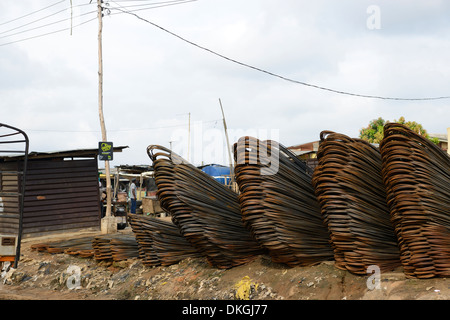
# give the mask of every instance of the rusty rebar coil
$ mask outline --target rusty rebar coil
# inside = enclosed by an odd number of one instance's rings
[[[157,194],[162,209],[169,213],[175,225],[179,228],[181,233],[202,255],[206,257],[210,265],[219,268],[229,268],[249,262],[255,259],[263,250],[242,223],[240,209],[237,194],[185,160],[167,148],[156,145],[151,145],[146,150],[153,163],[155,174],[155,181],[158,189]]]
[[[397,123],[387,123],[384,128],[384,137],[380,145],[383,165],[382,170],[383,177],[387,192],[387,201],[391,214],[391,219],[400,243],[401,259],[405,273],[409,277],[421,278],[450,277],[450,157],[444,151],[427,139],[417,134],[405,126]]]
[[[334,254],[337,268],[347,270],[353,273],[362,275],[367,274],[367,268],[371,265],[377,265],[381,271],[392,270],[401,265],[398,243],[390,218],[390,214],[386,201],[386,193],[381,174],[381,156],[379,150],[366,141],[359,139],[352,139],[345,135],[328,131],[322,131],[320,135],[320,142],[317,155],[318,159],[318,164],[313,175],[312,182],[321,207],[321,211],[325,222],[329,229],[334,250]]]
[[[241,138],[234,145],[235,173],[240,192],[239,198],[243,221],[254,237],[262,246],[268,250],[273,262],[282,263],[292,267],[313,265],[324,261],[333,259],[333,252],[330,242],[330,236],[321,216],[319,204],[314,193],[311,183],[312,170],[289,150],[275,141],[261,141],[255,138],[246,136]]]
[[[143,251],[145,257],[143,263],[149,266],[169,266],[177,263],[187,258],[194,258],[202,256],[198,252],[181,234],[178,228],[171,222],[155,218],[138,215],[130,215],[130,224],[138,242],[140,247]]]

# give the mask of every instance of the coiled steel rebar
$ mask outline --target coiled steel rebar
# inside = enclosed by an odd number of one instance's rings
[[[145,257],[143,263],[150,266],[169,266],[177,263],[187,258],[195,258],[201,256],[197,250],[182,236],[178,228],[171,222],[165,221],[160,219],[138,215],[130,215],[130,224],[135,234],[141,236],[135,236]]]
[[[444,151],[427,139],[417,134],[405,126],[397,123],[387,123],[384,128],[384,137],[380,144],[380,149],[382,157],[382,173],[387,192],[387,202],[390,209],[392,222],[399,240],[401,259],[407,277],[425,278],[450,276],[450,157]]]
[[[319,204],[314,193],[311,183],[312,170],[289,150],[275,141],[261,141],[255,138],[246,136],[241,138],[234,145],[235,173],[240,192],[239,198],[243,222],[260,244],[268,250],[273,262],[283,263],[291,267],[313,265],[324,261],[333,259],[333,252],[330,242],[330,236],[321,216]]]
[[[180,157],[169,149],[156,145],[150,145],[146,150],[152,162],[155,173],[155,181],[158,189],[157,194],[162,208],[171,215],[172,220],[179,229],[182,235],[208,260],[209,264],[218,268],[229,268],[249,262],[255,258],[264,251],[243,225],[237,194]]]
[[[392,270],[401,265],[399,248],[386,201],[386,193],[381,174],[381,155],[377,148],[362,139],[352,139],[345,135],[323,130],[320,134],[320,142],[317,155],[318,159],[318,164],[313,175],[312,182],[321,207],[322,214],[325,222],[329,229],[334,250],[334,254],[337,268],[347,270],[353,273],[362,275],[367,274],[367,268],[371,265],[377,265],[381,271]]]

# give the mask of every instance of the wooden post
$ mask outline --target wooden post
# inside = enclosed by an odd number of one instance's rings
[[[228,153],[229,159],[230,168],[230,172],[231,186],[232,190],[234,190],[234,169],[231,152],[231,149],[228,136],[227,127],[226,123],[223,109],[222,104],[220,99],[219,97],[219,101],[223,117],[223,121],[225,133],[227,144]]]
[[[188,129],[188,144],[187,157],[187,161],[190,162],[190,143],[191,139],[190,128],[190,112],[189,112]]]
[[[98,95],[98,102],[99,116],[102,135],[102,141],[107,143],[107,136],[105,123],[104,119],[103,108],[103,75],[102,52],[102,0],[97,0],[98,10],[98,19],[99,23],[98,36],[98,51],[99,67],[98,74],[99,78]],[[102,231],[105,233],[109,233],[117,231],[117,223],[115,223],[115,217],[112,217],[111,212],[111,182],[109,161],[105,161],[106,188],[107,206],[105,216],[105,227]]]

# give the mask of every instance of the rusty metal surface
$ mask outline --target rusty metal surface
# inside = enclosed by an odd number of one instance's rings
[[[151,266],[158,266],[162,264],[156,252],[153,247],[153,238],[151,230],[141,220],[140,216],[136,215],[129,215],[129,223],[135,235],[138,246],[138,251],[139,257],[143,262],[144,265]]]
[[[94,250],[94,258],[97,260],[110,260],[119,261],[128,259],[132,258],[136,258],[139,256],[138,247],[138,243],[133,233],[132,235],[126,234],[108,234],[106,235],[100,235],[93,237],[92,242],[92,246]]]
[[[386,201],[386,192],[381,173],[381,156],[378,149],[365,141],[358,139],[351,139],[345,135],[328,131],[322,131],[320,135],[320,141],[318,153],[318,165],[315,170],[312,181],[315,192],[319,200],[324,220],[330,231],[334,252],[336,267],[361,275],[367,274],[367,268],[371,265],[377,265],[381,271],[392,270],[401,265],[398,243],[390,218],[390,214]]]
[[[93,258],[96,260],[110,260],[119,261],[131,258],[138,257],[138,246],[134,234],[110,234],[104,235],[90,236],[72,239],[49,242],[37,243],[30,246],[32,250],[54,254],[64,253],[85,258]]]
[[[94,257],[94,250],[92,244],[92,236],[87,236],[89,237],[84,237],[73,239],[64,240],[49,242],[38,243],[31,245],[31,249],[36,251],[49,253],[52,254],[66,253],[72,255],[79,255],[83,257]]]
[[[240,192],[239,198],[243,222],[260,244],[267,249],[273,261],[291,266],[302,266],[313,265],[324,261],[333,259],[333,252],[330,242],[330,236],[321,216],[320,208],[312,187],[311,180],[312,170],[285,147],[274,141],[261,141],[252,137],[242,137],[234,146],[235,169],[236,179]],[[270,163],[264,158],[270,155],[276,156],[274,163]],[[276,166],[271,173],[271,166]],[[267,174],[263,173],[266,168]]]
[[[130,215],[130,224],[133,230],[136,235],[136,239],[139,245],[140,255],[145,265],[152,266],[167,266],[175,264],[184,259],[189,258],[202,257],[199,253],[181,234],[179,229],[173,223],[159,219],[140,215]]]
[[[382,170],[383,177],[387,192],[387,202],[390,209],[392,221],[400,244],[401,258],[405,274],[410,277],[422,278],[439,277],[450,277],[450,157],[441,149],[427,139],[422,137],[403,125],[395,123],[387,123],[384,128],[384,137],[380,145],[383,165]]]
[[[241,219],[241,214],[237,194],[221,184],[214,179],[166,148],[158,145],[152,145],[148,147],[147,152],[152,161],[155,172],[155,179],[158,190],[157,194],[162,208],[170,214],[174,223],[179,228],[181,233],[201,254],[205,256],[210,264],[218,268],[229,268],[249,262],[264,251],[245,227]]]
[[[112,259],[115,261],[120,261],[139,257],[138,246],[137,240],[134,235],[130,235],[126,234],[127,235],[117,236],[112,238],[110,242],[111,249],[112,255]]]
[[[110,235],[99,235],[94,237],[91,241],[94,249],[94,256],[95,260],[101,261],[102,260],[112,260],[112,253],[110,243],[112,236]]]

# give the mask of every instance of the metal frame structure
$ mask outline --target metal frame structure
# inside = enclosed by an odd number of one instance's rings
[[[17,268],[18,262],[20,258],[20,252],[22,233],[22,227],[24,204],[25,186],[29,148],[29,140],[27,134],[23,131],[12,126],[0,123],[0,129],[4,128],[6,131],[0,133],[0,155],[7,154],[13,156],[17,155],[24,158],[23,159],[22,167],[18,163],[16,172],[8,172],[11,173],[17,173],[18,185],[17,192],[3,192],[2,186],[0,184],[0,196],[5,195],[15,197],[17,196],[19,208],[17,240],[14,258],[14,268]],[[12,256],[10,257],[6,257],[6,261],[12,261]],[[2,215],[0,213],[0,223],[2,219]]]

